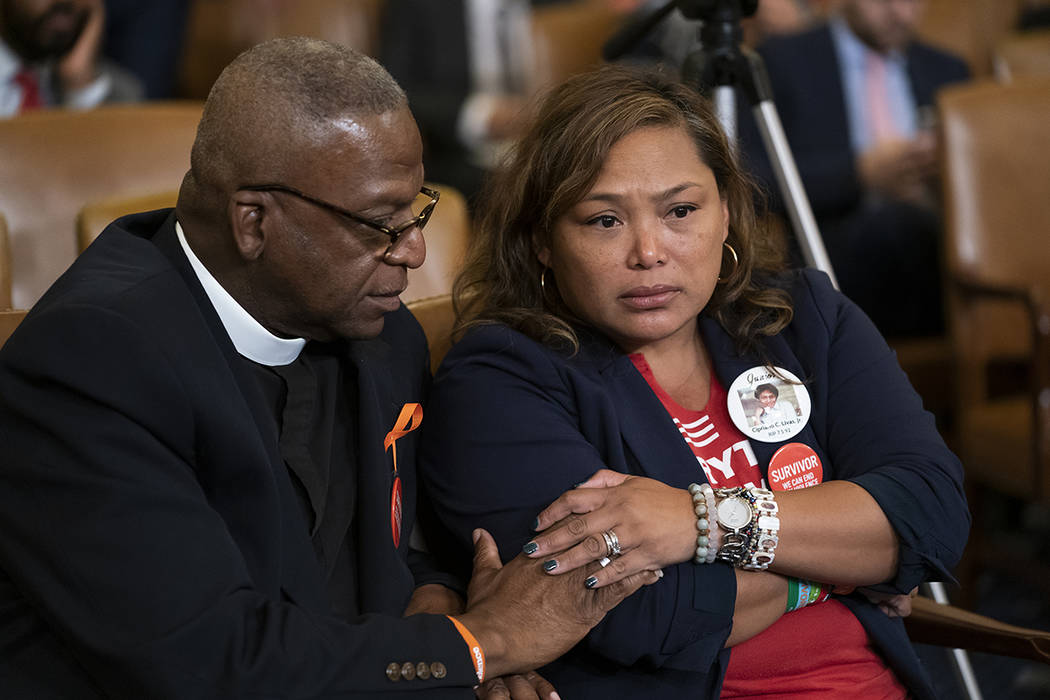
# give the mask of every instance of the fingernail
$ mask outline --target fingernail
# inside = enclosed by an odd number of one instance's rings
[[[591,589],[595,587],[598,583],[598,579],[594,576],[591,576],[586,579],[584,583],[586,588]]]
[[[538,550],[538,545],[535,541],[531,541],[523,546],[523,551],[526,555],[530,555],[534,553]]]
[[[583,482],[576,482],[572,487],[572,489],[575,489],[582,485]]]
[[[472,540],[474,544],[478,544],[477,543],[480,538],[481,534],[480,529],[476,529],[472,531]]]
[[[538,517],[534,519],[532,526],[532,530],[534,531],[538,531],[539,529],[539,522]]]
[[[552,559],[544,562],[542,567],[548,572],[550,572],[557,568],[558,564],[557,560]]]
[[[549,700],[561,700],[560,695],[556,692],[551,692],[549,696]]]
[[[662,579],[664,576],[664,571],[661,569],[656,569],[655,574],[658,579]]]

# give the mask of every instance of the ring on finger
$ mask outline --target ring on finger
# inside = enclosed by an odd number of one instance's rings
[[[611,537],[610,531],[603,531],[602,534],[607,550],[606,555],[607,557],[613,555],[613,541]]]
[[[605,536],[606,542],[609,548],[609,556],[611,557],[620,555],[622,551],[618,538],[615,532],[612,529],[604,531],[603,535]]]
[[[611,564],[611,559],[608,557],[602,557],[598,562],[602,568],[604,568],[609,565],[610,562]]]

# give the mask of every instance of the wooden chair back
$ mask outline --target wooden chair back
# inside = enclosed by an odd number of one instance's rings
[[[6,219],[2,213],[0,213],[0,309],[6,309],[11,307],[11,275],[10,252]]]
[[[416,318],[422,327],[426,336],[430,354],[431,372],[435,374],[445,355],[452,345],[451,334],[455,319],[450,293],[436,296],[407,302],[406,305]]]
[[[970,475],[1027,500],[1050,497],[1050,367],[1050,244],[1050,197],[1046,196],[1050,175],[1050,130],[1046,129],[1050,106],[1050,77],[1019,80],[1007,85],[989,82],[953,87],[940,95],[946,217],[945,259],[948,278],[948,311],[957,367],[957,412],[959,449]],[[1025,378],[1018,396],[1002,396],[992,373],[998,365],[1024,362]]]
[[[107,106],[85,112],[62,110],[43,110],[0,121],[0,209],[6,216],[9,229],[13,276],[13,304],[27,309],[73,260],[78,250],[74,235],[76,214],[86,203],[110,196],[122,196],[177,189],[189,166],[189,155],[201,112],[200,103],[149,103],[145,104]]]
[[[8,310],[0,310],[0,347],[1,349],[7,340],[21,322],[27,313],[27,310]]]
[[[82,252],[98,235],[112,221],[125,215],[175,206],[178,194],[177,189],[131,197],[108,197],[85,205],[78,214],[76,220],[76,232],[78,251]]]
[[[601,0],[576,0],[575,2],[559,3],[535,7],[532,13],[532,26],[534,61],[534,85],[537,89],[560,82],[570,76],[596,67],[602,63],[601,49],[603,45],[619,27],[623,20],[623,14],[611,8],[609,3]]]
[[[1012,34],[1001,41],[997,47],[995,58],[995,73],[998,80],[1008,82],[1016,78],[1028,76],[1050,76],[1050,29]]]
[[[408,287],[401,297],[406,303],[451,292],[453,282],[464,260],[471,237],[471,221],[465,198],[459,191],[449,186],[434,182],[431,186],[441,192],[440,200],[425,230],[427,253],[425,263],[419,268],[408,272]]]
[[[380,15],[384,0],[194,0],[190,11],[183,60],[180,69],[180,94],[191,99],[204,99],[223,68],[243,51],[264,40],[284,36],[311,36],[350,46],[372,56],[377,55]]]

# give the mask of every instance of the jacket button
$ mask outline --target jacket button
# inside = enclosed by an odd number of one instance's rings
[[[400,668],[400,674],[402,678],[409,681],[414,680],[416,676],[416,666],[410,662],[404,662]]]
[[[399,681],[401,678],[401,666],[395,662],[391,662],[386,668],[386,674],[389,680],[395,682]]]
[[[419,679],[426,680],[431,677],[431,671],[429,666],[424,662],[419,662],[416,666],[416,674]]]
[[[430,669],[432,676],[436,679],[443,679],[446,675],[447,671],[445,665],[440,662],[434,662],[430,665]]]

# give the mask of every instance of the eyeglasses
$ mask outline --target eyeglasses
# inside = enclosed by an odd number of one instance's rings
[[[420,194],[431,199],[421,209],[418,213],[409,220],[395,227],[390,227],[361,216],[343,208],[320,199],[306,194],[292,187],[276,184],[243,186],[238,189],[256,191],[277,191],[292,195],[328,210],[353,221],[369,227],[388,236],[390,240],[390,247],[396,244],[401,234],[417,225],[421,231],[427,224],[440,197],[440,192],[424,186],[420,190]]]

